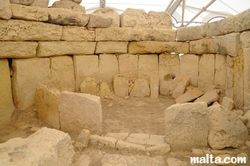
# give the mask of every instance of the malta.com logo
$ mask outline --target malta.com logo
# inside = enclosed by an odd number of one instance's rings
[[[224,164],[246,164],[247,162],[247,161],[246,157],[223,157],[225,158],[219,157],[220,156],[215,157],[211,154],[206,154],[206,156],[204,157],[190,157],[190,163],[193,164],[217,164],[215,165]]]

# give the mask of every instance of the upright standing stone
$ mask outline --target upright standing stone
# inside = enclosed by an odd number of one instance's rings
[[[247,10],[235,16],[235,31],[238,32],[239,32],[250,29],[250,20],[249,16],[250,12],[250,9]]]
[[[13,91],[13,97],[15,105],[18,109],[23,110],[28,108],[34,104],[34,97],[37,86],[44,84],[48,77],[50,73],[50,62],[48,58],[33,58],[31,59],[13,59],[12,63],[13,69],[12,85]]]
[[[249,67],[250,61],[250,48],[245,48],[243,49],[244,61],[244,108],[245,110],[249,110],[250,108],[250,65]]]
[[[219,89],[224,90],[225,90],[226,82],[227,77],[226,76],[227,71],[226,66],[226,55],[218,54],[216,54],[215,57],[215,72],[214,81],[214,85],[219,86]]]
[[[79,90],[80,85],[85,78],[89,77],[94,78],[99,84],[99,75],[98,60],[98,56],[94,55],[75,55],[74,57],[73,55],[74,67],[75,72],[76,86],[76,91],[80,91]]]
[[[138,65],[139,57],[138,55],[126,54],[122,54],[118,56],[119,68],[119,73],[131,79],[134,79],[138,77]]]
[[[144,79],[140,78],[139,78],[137,79],[136,79],[133,87],[130,94],[132,96],[141,98],[144,97],[148,97],[150,94],[150,89],[148,81]]]
[[[190,77],[188,76],[178,76],[177,79],[176,83],[177,83],[173,91],[172,96],[173,97],[176,99],[177,98],[184,93],[187,87],[189,86],[190,82]]]
[[[180,75],[188,75],[190,78],[190,84],[193,86],[197,86],[198,84],[198,80],[199,64],[199,56],[190,54],[187,54],[180,57]]]
[[[12,17],[12,13],[11,9],[10,2],[9,0],[1,0],[0,3],[0,18],[3,19],[10,19]]]
[[[172,92],[175,87],[175,78],[179,77],[180,67],[179,55],[175,54],[160,54],[159,57],[159,72],[160,90],[160,94],[163,95],[167,95],[172,94]]]
[[[111,23],[110,27],[120,27],[120,17],[118,13],[115,9],[106,7],[105,8],[101,8],[94,11],[93,13],[96,15],[102,16],[102,17],[106,18],[110,18],[112,21],[112,25]]]
[[[49,80],[49,84],[51,84],[51,86],[56,88],[61,91],[75,91],[75,76],[73,62],[72,58],[69,56],[61,56],[57,57],[52,57],[50,58],[50,62],[51,72]]]
[[[125,76],[121,75],[118,75],[114,76],[113,82],[113,86],[115,95],[120,96],[118,97],[123,97],[128,96],[129,90],[129,82],[127,78]]]
[[[226,86],[225,93],[227,97],[232,98],[233,98],[233,93],[234,81],[233,66],[233,61],[232,57],[228,56],[227,57],[226,62],[227,60],[226,68],[227,72],[226,75],[227,77],[226,82]]]
[[[10,118],[15,108],[14,103],[13,105],[12,94],[11,84],[10,75],[10,71],[7,59],[4,59],[0,60],[0,98],[0,125],[8,121]]]
[[[215,63],[215,55],[213,54],[203,54],[200,59],[199,64],[199,71],[198,82],[198,86],[203,88],[207,84],[212,84],[214,83]]]

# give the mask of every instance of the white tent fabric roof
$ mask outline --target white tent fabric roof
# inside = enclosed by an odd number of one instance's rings
[[[167,10],[168,7],[172,8],[173,23],[174,23],[176,27],[182,26],[186,26],[190,21],[192,25],[200,24],[213,21],[214,20],[225,18],[229,16],[238,14],[250,8],[250,0],[83,0],[81,5],[85,7],[87,13],[91,13],[97,9],[103,7],[100,2],[105,3],[105,7],[111,7],[116,9],[120,14],[128,8],[143,9],[147,12],[152,11],[168,11],[172,9]],[[201,10],[209,4],[211,4],[206,10],[200,13]],[[55,0],[50,0],[50,5],[52,5]],[[182,20],[182,14],[184,10],[184,16]],[[172,3],[172,6],[168,6]],[[175,4],[177,5],[175,10]],[[198,16],[194,18],[197,14]],[[183,24],[181,23],[183,19]]]

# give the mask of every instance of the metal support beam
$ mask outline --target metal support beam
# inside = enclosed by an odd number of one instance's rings
[[[168,12],[171,16],[173,14],[183,0],[175,0],[175,2],[171,4],[171,5],[167,11],[165,12]]]
[[[184,26],[184,20],[185,12],[186,0],[183,0],[182,3],[182,21],[181,26]]]
[[[168,5],[165,11],[167,12],[171,6],[174,1],[175,0],[171,0],[171,1]]]
[[[100,0],[100,8],[105,8],[106,4],[106,0]]]

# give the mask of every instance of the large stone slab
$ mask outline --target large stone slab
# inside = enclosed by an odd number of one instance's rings
[[[250,9],[247,10],[235,16],[235,31],[238,32],[239,32],[250,29],[250,20],[249,16],[250,12]]]
[[[175,102],[176,100],[176,103],[183,103],[191,101],[199,97],[204,94],[204,92],[196,88],[193,89],[188,91],[181,95],[177,98],[176,98]]]
[[[113,77],[118,74],[118,61],[116,55],[112,54],[103,54],[99,55],[99,72],[100,76],[99,78],[100,82],[104,82],[108,84],[110,86],[108,87],[113,87]]]
[[[102,16],[102,17],[106,18],[110,18],[112,23],[111,23],[110,27],[120,27],[120,17],[117,11],[113,8],[106,7],[104,8],[100,8],[94,11],[93,13],[96,15]]]
[[[60,40],[61,38],[62,32],[62,28],[61,26],[45,23],[32,21],[14,20],[7,20],[9,21],[4,20],[0,20],[0,29],[1,33],[0,36],[0,40],[21,40],[19,41],[28,40],[39,40],[37,41],[42,40],[48,41],[53,40],[53,41]]]
[[[65,55],[75,55],[90,54],[94,54],[96,42],[67,42],[62,41],[58,42],[39,42],[37,53],[37,56],[40,57],[56,56]]]
[[[44,121],[56,129],[60,129],[59,112],[58,107],[60,91],[54,88],[50,88],[44,85],[40,85],[42,86],[38,86],[35,93],[35,104],[36,110],[38,114],[39,120],[40,118],[43,122]]]
[[[207,141],[209,128],[208,125],[209,125],[208,112],[207,114],[208,109],[206,103],[202,102],[197,103],[175,104],[166,109],[164,113],[165,117],[165,124],[166,142],[171,145],[171,149],[176,149],[180,150],[196,148],[201,147],[207,147]]]
[[[217,101],[219,98],[219,96],[217,90],[212,90],[207,92],[204,94],[204,95],[195,100],[195,102],[204,102],[208,105],[212,103],[213,102]]]
[[[76,86],[76,91],[80,91],[79,90],[80,85],[85,78],[89,77],[94,78],[97,82],[98,84],[99,76],[98,58],[98,56],[94,55],[77,55],[73,56],[74,67],[75,72]]]
[[[159,55],[159,74],[160,94],[163,95],[170,95],[174,89],[176,85],[176,79],[179,75],[180,70],[180,66],[179,55],[177,54],[164,54],[164,53]]]
[[[240,34],[240,36],[241,48],[244,48],[242,49],[246,48],[250,48],[250,39],[249,41],[250,35],[250,31],[246,31]]]
[[[176,85],[173,91],[172,96],[173,97],[176,99],[177,98],[184,93],[187,87],[189,86],[190,82],[190,77],[188,76],[181,76],[181,75],[177,77]]]
[[[172,29],[172,17],[169,13],[165,12],[160,12],[150,11],[147,13],[147,17],[148,23],[150,27],[150,28],[155,29]]]
[[[68,132],[80,133],[83,129],[88,129],[91,133],[96,134],[101,134],[102,130],[102,108],[101,104],[100,97],[92,95],[79,93],[67,92],[62,92],[60,95],[58,108],[60,112],[60,116],[61,130]]]
[[[215,44],[214,39],[212,38],[206,38],[198,40],[194,41],[191,41],[190,44],[190,53],[193,54],[207,54],[216,53]]]
[[[38,43],[36,42],[11,42],[5,41],[7,42],[0,42],[0,51],[1,49],[0,55],[0,59],[3,58],[31,58],[36,57],[36,50],[38,46]]]
[[[128,42],[97,42],[95,53],[97,54],[101,54],[110,53],[108,54],[115,53],[121,54],[123,53],[127,53],[127,48]]]
[[[218,54],[217,54],[215,56],[215,66],[214,81],[214,85],[219,86],[219,89],[224,90],[226,85],[226,81],[227,77],[226,76],[227,72],[226,65],[226,55]]]
[[[140,54],[155,53],[159,53],[159,54],[164,52],[169,53],[173,52],[180,53],[189,53],[189,43],[183,42],[167,42],[149,41],[141,41],[137,42],[130,42],[128,45],[128,53],[133,54]]]
[[[198,86],[203,88],[207,84],[213,84],[214,82],[215,65],[215,55],[213,54],[204,54],[200,57],[199,66],[199,71],[198,82]]]
[[[230,111],[219,105],[215,105],[210,107],[209,108],[209,129],[208,142],[210,146],[214,149],[222,149],[228,147],[238,148],[239,147],[245,144],[249,134],[247,129],[245,125],[243,123],[238,117],[236,113]]]
[[[245,110],[249,110],[250,108],[250,66],[248,65],[250,62],[250,48],[245,48],[244,50],[243,48],[244,60],[244,104]]]
[[[71,139],[69,135],[60,131],[53,129],[43,128],[26,138],[14,138],[4,143],[0,144],[0,154],[1,158],[0,165],[23,165],[27,166],[42,165],[57,165],[66,166],[70,165],[73,160],[74,153],[74,148],[71,142]]]
[[[95,31],[93,30],[89,30],[84,27],[70,26],[64,26],[63,29],[62,33],[62,37],[61,40],[70,41],[95,41]]]
[[[177,32],[176,37],[177,41],[189,41],[201,39],[203,38],[201,31],[201,26],[192,26],[190,27],[182,27],[177,29]]]
[[[121,74],[131,79],[134,79],[138,77],[138,65],[139,57],[138,55],[126,54],[122,54],[118,56],[119,70],[119,74]]]
[[[75,78],[74,67],[72,57],[68,56],[59,56],[57,57],[50,57],[50,65],[51,71],[48,83],[50,86],[55,88],[61,91],[75,91]]]
[[[13,73],[12,81],[13,95],[14,102],[17,109],[23,110],[28,108],[34,104],[34,97],[37,86],[44,84],[48,77],[50,73],[50,60],[47,58],[33,58],[29,59],[13,59],[12,61]]]
[[[89,20],[89,16],[86,14],[82,12],[78,12],[67,9],[59,8],[48,8],[47,10],[49,19],[48,20],[49,23],[64,25],[79,26],[86,26]]]
[[[180,56],[180,75],[188,75],[190,78],[190,83],[192,86],[196,86],[198,85],[198,81],[199,65],[199,56],[191,54],[185,54],[187,55]]]
[[[140,41],[142,38],[142,30],[138,29],[124,28],[115,27],[111,27],[109,28],[96,28],[96,41]]]
[[[79,12],[86,13],[85,8],[85,7],[73,2],[69,1],[55,1],[52,5],[51,7],[54,8],[60,8],[67,9],[73,11]]]
[[[142,29],[142,40],[145,41],[159,41],[170,42],[174,42],[175,40],[176,34],[176,30],[168,29],[156,29],[149,28],[145,29]]]
[[[48,14],[46,9],[45,8],[37,7],[25,6],[23,5],[11,4],[12,15],[12,19],[13,18],[24,20],[39,21],[47,21],[48,19]]]
[[[110,27],[112,23],[112,19],[110,18],[104,17],[100,15],[97,15],[93,13],[94,14],[89,14],[89,20],[87,26],[89,28],[105,28]]]
[[[0,3],[0,18],[3,19],[10,19],[12,16],[12,12],[10,4],[10,1],[8,0],[2,0]]]
[[[10,77],[10,71],[8,61],[7,59],[4,59],[0,60],[0,93],[1,91],[0,100],[0,125],[8,121],[10,118],[12,114],[15,109],[15,107],[13,103],[12,94],[11,82]]]

